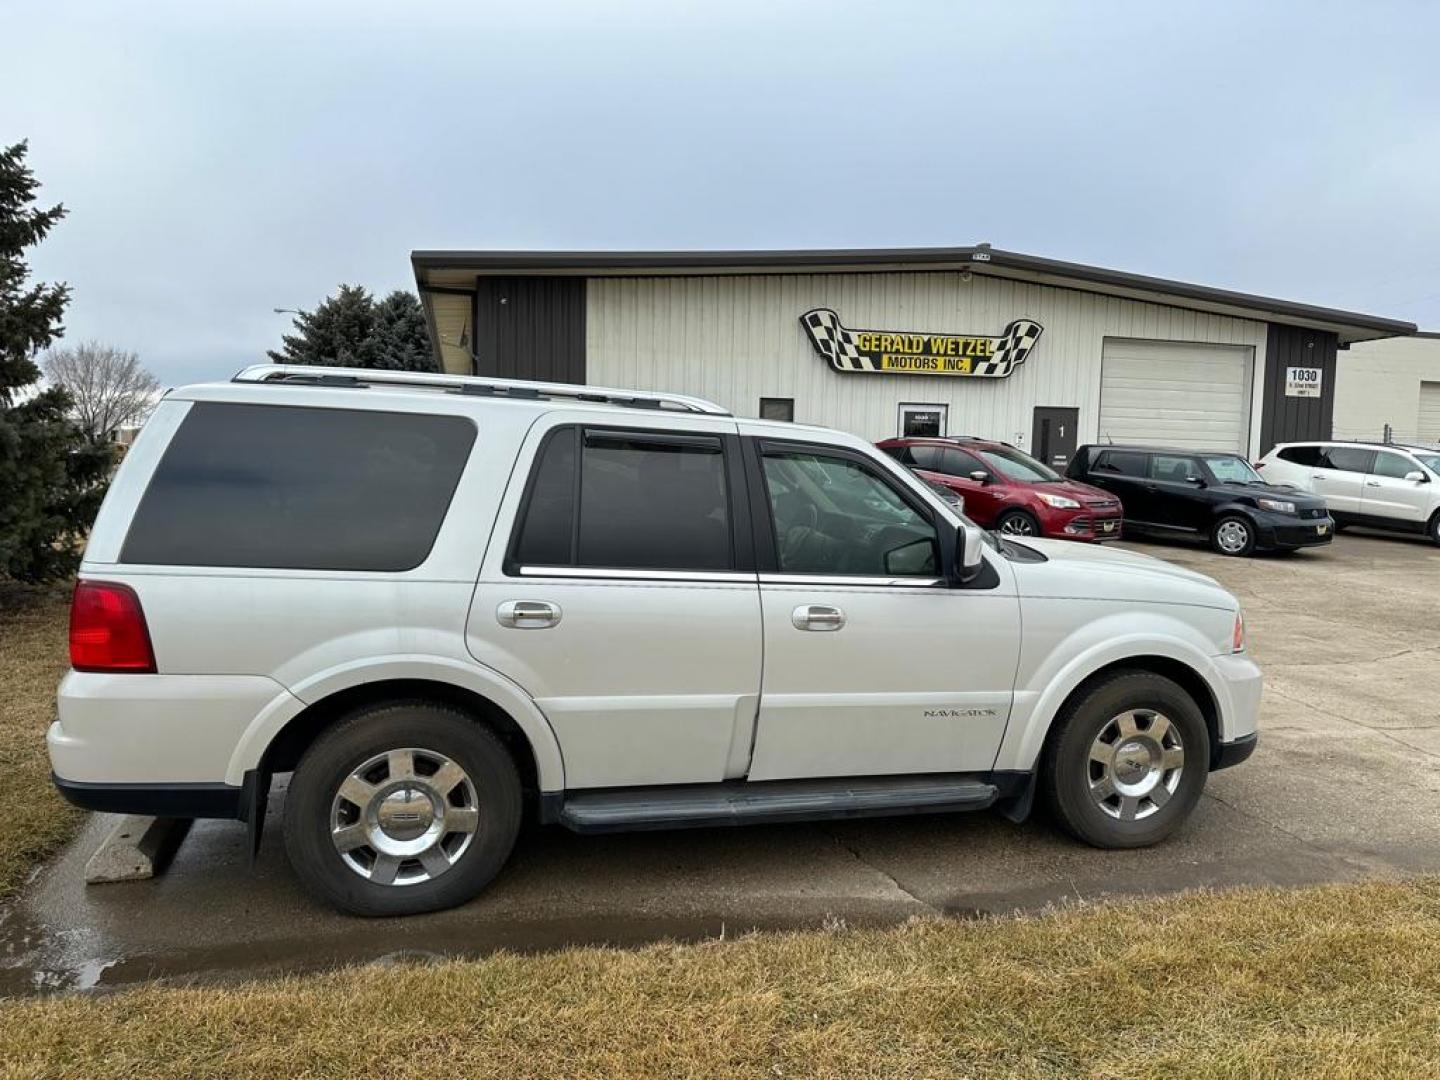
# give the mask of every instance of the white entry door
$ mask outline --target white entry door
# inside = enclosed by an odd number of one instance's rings
[[[1252,347],[1182,342],[1108,338],[1103,344],[1099,442],[1131,443],[1243,453],[1247,452],[1253,357]]]

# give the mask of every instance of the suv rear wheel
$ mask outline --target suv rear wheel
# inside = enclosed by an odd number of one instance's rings
[[[521,819],[521,787],[513,760],[498,739],[471,716],[447,705],[418,701],[389,703],[361,709],[322,734],[304,754],[292,778],[286,801],[284,827],[287,852],[297,874],[312,893],[345,911],[367,916],[412,914],[451,907],[469,900],[494,878],[510,854]]]
[[[1041,769],[1041,788],[1061,827],[1080,839],[1099,848],[1133,848],[1152,845],[1167,837],[1190,815],[1202,792],[1208,771],[1210,748],[1206,721],[1192,698],[1176,683],[1152,672],[1128,670],[1098,681],[1067,705],[1056,722]]]
[[[1432,543],[1440,545],[1440,511],[1437,511],[1430,519],[1427,525],[1427,534]]]

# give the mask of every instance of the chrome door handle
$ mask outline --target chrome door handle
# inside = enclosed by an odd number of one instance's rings
[[[1366,486],[1373,487],[1378,487],[1383,486],[1377,481],[1366,481]]]
[[[797,629],[813,631],[837,631],[845,625],[845,615],[839,608],[825,605],[801,605],[792,611],[792,623]]]
[[[536,629],[553,627],[560,621],[562,613],[558,604],[544,601],[526,601],[513,600],[500,603],[496,611],[497,620],[503,626],[519,629]]]

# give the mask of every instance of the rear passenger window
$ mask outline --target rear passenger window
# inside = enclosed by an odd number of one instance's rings
[[[1318,467],[1350,472],[1365,473],[1369,471],[1376,451],[1362,448],[1343,446],[1331,446],[1324,448]]]
[[[1160,454],[1151,455],[1149,475],[1151,479],[1171,482],[1182,483],[1191,477],[1197,477],[1201,475],[1199,468],[1193,459],[1189,457]]]
[[[165,565],[401,572],[416,567],[428,557],[477,434],[473,422],[461,417],[302,407],[199,402],[191,407],[160,461],[135,514],[120,554],[120,562]]]
[[[1103,473],[1141,478],[1146,475],[1147,463],[1145,454],[1129,451],[1104,450],[1098,457],[1092,471]]]
[[[1306,467],[1314,467],[1320,463],[1322,453],[1320,447],[1300,445],[1281,448],[1277,455],[1280,459]]]
[[[719,437],[570,429],[554,432],[542,449],[510,560],[521,565],[598,568],[725,571],[733,568],[734,562],[724,455]]]
[[[882,448],[885,453],[900,463],[909,467],[916,467],[917,463],[911,448],[907,445],[890,445]]]

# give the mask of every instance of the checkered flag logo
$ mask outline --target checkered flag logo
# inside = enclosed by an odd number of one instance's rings
[[[854,332],[842,326],[837,313],[830,309],[812,309],[800,318],[816,350],[837,370],[878,370],[872,362],[862,355],[856,344]]]
[[[990,359],[976,363],[973,371],[975,375],[995,377],[1006,377],[1023,362],[1040,337],[1043,329],[1040,324],[1030,320],[1014,320],[1006,328],[1002,335],[998,338],[994,354]]]
[[[849,329],[841,324],[838,314],[832,309],[816,307],[799,318],[814,348],[836,371],[997,378],[1006,378],[1023,362],[1044,331],[1041,325],[1031,319],[1014,319],[997,338],[971,335],[888,332]],[[976,348],[988,342],[988,348]]]

